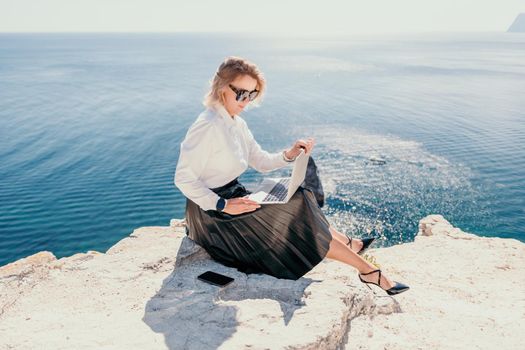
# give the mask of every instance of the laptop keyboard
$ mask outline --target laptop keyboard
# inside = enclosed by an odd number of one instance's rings
[[[288,191],[288,186],[291,179],[292,178],[284,178],[279,181],[272,189],[262,201],[277,202],[282,201],[286,198]]]

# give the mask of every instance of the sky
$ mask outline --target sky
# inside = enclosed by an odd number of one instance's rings
[[[0,0],[0,32],[223,32],[301,34],[373,34],[396,33],[506,31],[519,13],[525,11],[525,0],[320,0],[249,0],[83,0]]]

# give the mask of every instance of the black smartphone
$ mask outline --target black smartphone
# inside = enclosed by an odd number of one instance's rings
[[[230,277],[211,271],[206,271],[197,277],[198,279],[211,284],[222,287],[227,285],[233,281],[234,281],[234,279]]]

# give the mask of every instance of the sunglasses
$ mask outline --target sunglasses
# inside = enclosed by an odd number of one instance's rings
[[[253,101],[257,96],[259,92],[257,89],[252,90],[254,91],[250,91],[243,89],[239,89],[230,84],[229,83],[229,87],[236,93],[236,101],[245,101],[247,97],[251,101]]]

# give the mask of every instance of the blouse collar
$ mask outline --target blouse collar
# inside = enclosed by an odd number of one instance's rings
[[[229,127],[237,125],[237,115],[234,115],[233,119],[231,116],[225,108],[221,103],[217,103],[214,107],[218,113],[222,118],[226,124]]]

